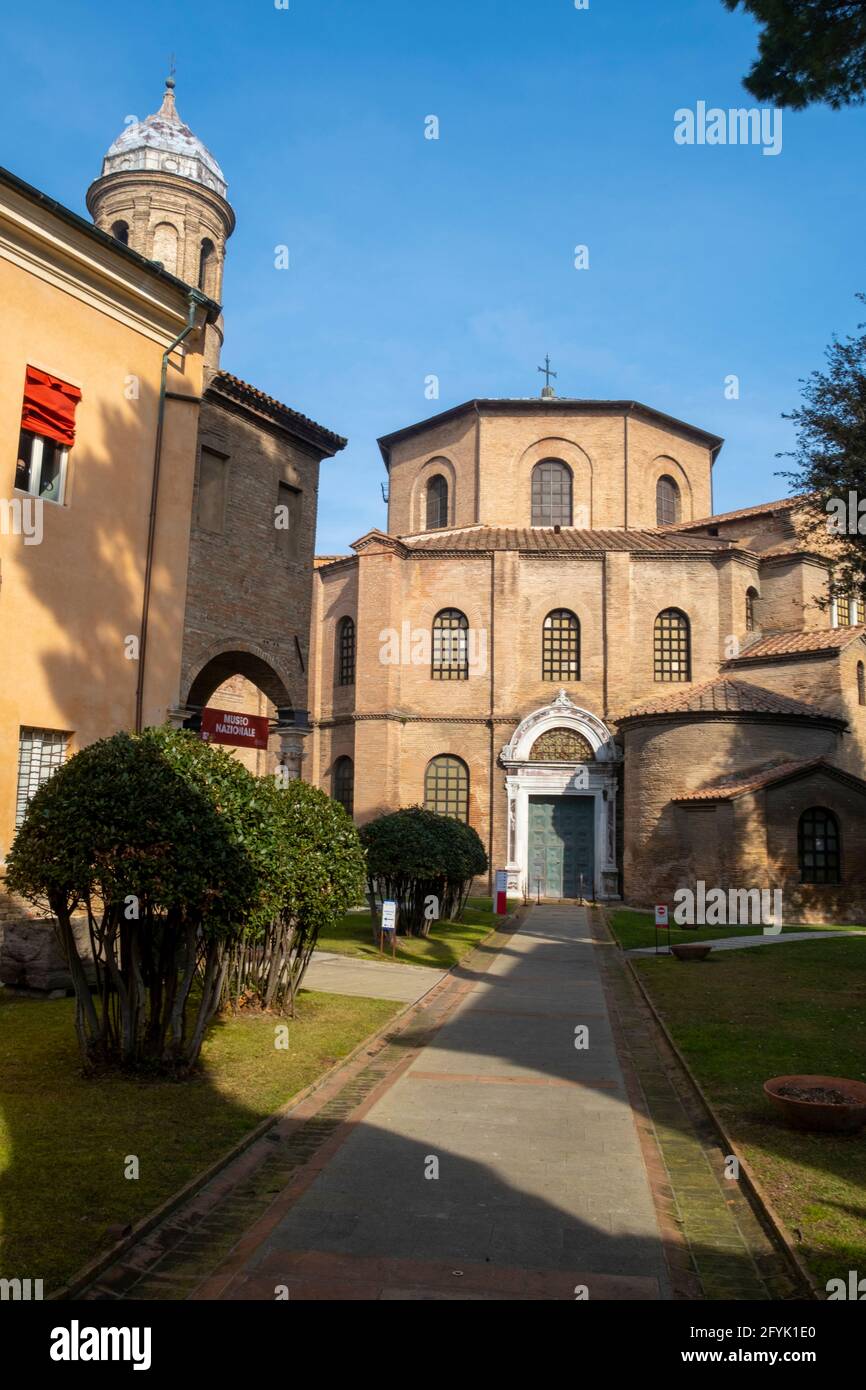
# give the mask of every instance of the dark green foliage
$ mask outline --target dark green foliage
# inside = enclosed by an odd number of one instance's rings
[[[474,829],[460,821],[416,806],[383,816],[361,828],[361,840],[366,852],[369,891],[398,904],[398,931],[410,935],[426,935],[432,919],[453,920],[462,911],[473,877],[487,872],[488,860],[480,839]]]
[[[789,416],[797,427],[797,449],[792,455],[797,467],[785,473],[796,489],[804,491],[811,521],[811,530],[826,551],[828,533],[839,558],[834,568],[834,585],[839,592],[855,592],[866,582],[866,536],[858,528],[861,524],[866,533],[866,510],[861,518],[856,511],[859,500],[866,500],[866,325],[860,324],[857,336],[833,342],[827,351],[828,368],[825,372],[814,371],[803,384],[803,404]],[[829,530],[829,523],[835,521],[833,504],[845,503],[850,529]],[[854,507],[849,507],[850,493],[855,494]],[[866,304],[866,295],[857,296]]]
[[[297,989],[320,927],[336,920],[363,886],[363,855],[352,824],[325,795],[295,782],[279,790],[271,780],[254,778],[237,760],[189,733],[154,728],[137,737],[124,732],[86,747],[67,762],[34,796],[7,861],[7,886],[52,912],[76,988],[76,1028],[85,1065],[187,1069],[196,1061],[206,1027],[222,1002],[230,976],[246,996],[273,1006]],[[73,919],[83,910],[87,922],[84,940]],[[264,990],[255,968],[265,959]],[[249,942],[249,955],[238,957],[242,942]]]
[[[866,97],[866,5],[863,0],[722,0],[729,10],[734,11],[740,6],[754,17],[760,26],[759,55],[744,82],[746,88],[756,99],[799,110],[815,102],[825,102],[834,108],[863,102]]]

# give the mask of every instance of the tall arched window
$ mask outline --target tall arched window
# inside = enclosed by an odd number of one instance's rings
[[[124,245],[129,245],[129,227],[127,221],[119,220],[114,223],[111,228],[111,234],[117,241]]]
[[[448,523],[448,486],[447,479],[441,474],[436,474],[428,480],[426,491],[426,529],[431,530],[446,527]]]
[[[657,525],[661,526],[675,523],[680,520],[680,490],[674,479],[668,475],[662,475],[658,480],[656,486],[656,503]]]
[[[204,238],[201,242],[198,275],[198,288],[208,293],[211,289],[210,280],[210,272],[212,260],[215,253],[214,243],[208,238]]]
[[[580,680],[580,627],[576,615],[569,610],[557,609],[549,613],[543,622],[542,679],[561,683]]]
[[[442,815],[450,816],[465,822],[468,820],[469,774],[467,766],[460,758],[449,755],[440,755],[433,758],[428,765],[425,773],[424,800],[425,808]]]
[[[866,671],[864,671],[864,663],[860,660],[857,664],[857,679],[858,701],[861,706],[866,704]]]
[[[856,625],[861,625],[866,624],[866,600],[862,592],[855,595],[854,606],[854,621]]]
[[[347,756],[341,756],[335,761],[333,775],[333,799],[343,806],[350,818],[353,814],[354,802],[354,769],[353,760]]]
[[[440,680],[467,680],[469,675],[468,650],[468,621],[461,611],[454,609],[446,609],[439,612],[434,619],[432,633],[432,678]]]
[[[566,464],[558,460],[549,459],[538,463],[533,470],[531,484],[531,526],[572,526],[572,474]]]
[[[812,807],[803,812],[800,818],[798,830],[798,850],[801,882],[816,884],[840,882],[840,843],[838,822],[834,814],[826,808]]]
[[[178,231],[171,223],[164,222],[159,224],[154,228],[153,237],[152,260],[160,263],[165,270],[172,274],[177,272]]]
[[[690,632],[688,619],[679,609],[668,609],[660,612],[655,621],[654,636],[654,680],[666,682],[685,682],[690,680]]]
[[[759,598],[757,590],[753,587],[749,587],[746,592],[745,599],[745,614],[746,630],[752,632],[756,627],[755,601]]]
[[[356,655],[355,624],[351,617],[346,616],[340,619],[337,628],[337,649],[336,653],[337,683],[341,686],[349,686],[355,684],[355,659]]]

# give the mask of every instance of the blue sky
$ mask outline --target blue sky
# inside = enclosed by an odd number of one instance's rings
[[[286,11],[265,0],[130,4],[50,2],[4,14],[5,79],[0,89],[3,164],[79,212],[105,150],[131,113],[142,117],[158,107],[169,53],[176,54],[178,110],[223,166],[239,225],[228,247],[223,366],[350,438],[349,448],[323,466],[317,549],[333,553],[385,519],[377,436],[472,397],[536,395],[543,381],[535,369],[549,351],[561,395],[634,398],[722,435],[727,442],[716,466],[717,511],[785,494],[775,454],[793,441],[782,413],[797,404],[800,378],[822,363],[826,342],[859,322],[855,292],[866,288],[866,182],[863,178],[866,110],[785,112],[782,153],[768,158],[755,146],[679,146],[673,141],[674,112],[681,107],[752,105],[740,84],[756,50],[756,27],[715,0],[595,0],[582,12],[567,0],[293,0]],[[274,269],[274,247],[290,247],[290,270]],[[589,246],[589,270],[572,265],[577,244]],[[440,400],[425,399],[425,377],[439,376]],[[439,118],[439,141],[423,138],[428,115]],[[740,378],[740,399],[724,398],[729,373]]]

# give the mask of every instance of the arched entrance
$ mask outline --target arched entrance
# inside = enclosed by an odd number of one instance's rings
[[[508,860],[509,890],[535,896],[617,898],[616,804],[620,755],[605,723],[572,702],[563,689],[555,700],[523,719],[501,752],[499,761],[505,770],[508,813]]]
[[[291,778],[300,775],[304,736],[308,731],[306,710],[297,708],[292,696],[289,676],[268,653],[250,644],[233,643],[204,653],[185,671],[185,684],[188,691],[184,705],[174,712],[174,723],[193,725],[205,705],[230,711],[267,716],[271,720],[272,734],[267,750],[235,750],[241,761],[259,776],[273,773],[280,765]]]

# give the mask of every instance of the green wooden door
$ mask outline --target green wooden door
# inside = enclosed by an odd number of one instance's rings
[[[582,874],[584,895],[592,896],[594,871],[594,798],[575,796],[530,796],[529,803],[529,887],[531,895],[564,898],[574,898],[580,896],[580,877]]]

